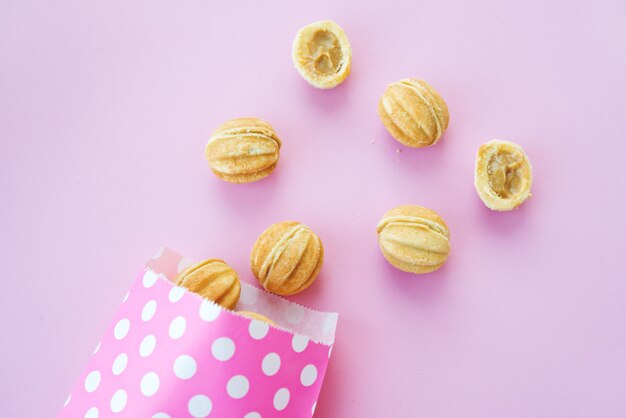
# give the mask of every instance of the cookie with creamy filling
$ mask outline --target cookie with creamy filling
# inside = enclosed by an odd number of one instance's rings
[[[179,274],[175,282],[176,285],[184,287],[191,291],[228,309],[234,309],[240,297],[240,280],[236,271],[224,261],[219,259],[207,259],[191,266]]]
[[[299,222],[293,221],[287,221],[272,225],[262,233],[256,241],[253,247],[250,260],[251,270],[263,288],[270,292],[282,295],[291,295],[301,292],[312,284],[322,267],[324,256],[324,251],[322,243],[318,236],[307,226]]]
[[[292,57],[295,67],[300,74],[308,83],[317,88],[324,89],[330,89],[342,83],[350,73],[352,54],[350,45],[346,34],[340,26],[332,21],[321,21],[307,25],[298,31],[293,42]]]
[[[442,218],[434,211],[424,207],[413,205],[403,205],[390,210],[384,214],[377,226],[377,234],[380,249],[386,260],[395,267],[403,271],[418,274],[428,273],[439,269],[447,260],[450,250],[450,235],[448,227]]]
[[[275,168],[279,160],[282,143],[275,130],[269,123],[257,118],[239,118],[225,122],[212,134],[205,148],[205,156],[214,174],[221,179],[233,183],[248,183],[260,180],[270,175]]]
[[[447,129],[449,122],[449,112],[445,102],[437,91],[429,84],[423,80],[408,78],[388,85],[381,98],[378,105],[378,113],[381,120],[388,131],[397,141],[406,146],[416,148],[430,146],[436,144]]]
[[[532,176],[532,167],[528,158],[522,147],[510,141],[492,140],[480,146],[476,158],[474,183],[477,193],[485,205],[489,208],[496,211],[508,211],[516,208],[531,196]]]

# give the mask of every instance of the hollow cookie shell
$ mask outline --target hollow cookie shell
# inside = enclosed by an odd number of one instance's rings
[[[247,311],[238,311],[237,313],[243,316],[253,319],[268,323],[268,324],[272,325],[276,325],[276,323],[263,315],[259,314],[255,312]]]
[[[390,264],[403,271],[418,274],[431,272],[441,267],[447,259],[450,250],[449,233],[448,227],[440,216],[436,212],[420,206],[410,205],[405,205],[394,208],[383,215],[377,227],[379,245],[384,256]]]
[[[179,274],[176,280],[176,285],[185,287],[191,291],[228,309],[234,309],[239,299],[240,293],[240,281],[237,272],[225,262],[219,259],[209,259],[198,263],[188,268]]]
[[[476,159],[475,176],[475,187],[479,196],[486,206],[493,210],[500,211],[506,211],[514,209],[531,196],[532,174],[532,167],[522,147],[517,144],[507,141],[493,140],[484,144],[479,148]]]
[[[290,295],[298,293],[307,288],[314,280],[322,267],[324,254],[321,240],[310,228],[296,221],[287,221],[272,225],[258,237],[252,250],[250,263],[252,271],[264,288],[269,291],[281,295]]]
[[[379,102],[378,113],[387,130],[397,141],[409,147],[424,147],[436,144],[447,128],[449,123],[449,112],[446,104],[437,91],[423,80],[408,78],[388,85]]]
[[[268,123],[256,118],[237,118],[223,124],[213,133],[205,147],[205,156],[214,174],[223,180],[233,183],[247,183],[260,180],[268,176],[276,166],[280,155],[281,141],[272,126]]]
[[[348,39],[342,28],[333,21],[321,21],[307,25],[298,31],[293,42],[292,57],[296,69],[305,80],[314,87],[322,89],[330,89],[342,83],[350,73],[352,52]]]

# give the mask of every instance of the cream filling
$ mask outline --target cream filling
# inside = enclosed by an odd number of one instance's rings
[[[380,222],[377,226],[377,232],[379,233],[391,223],[401,223],[405,224],[414,225],[424,226],[434,232],[439,234],[448,239],[449,235],[448,231],[442,226],[438,223],[424,218],[414,216],[404,215],[398,215],[396,216],[392,216],[386,217],[380,221]]]
[[[268,140],[272,141],[276,146],[276,147],[280,149],[281,145],[279,141],[271,136],[262,133],[247,131],[236,130],[232,129],[233,130],[226,130],[210,137],[206,145],[206,147],[215,142],[219,140],[223,140],[236,139],[242,136],[250,137]]]
[[[432,101],[426,98],[424,94],[430,94],[426,91],[424,92],[420,91],[423,89],[425,90],[422,86],[408,79],[406,79],[399,82],[402,85],[410,89],[426,104],[429,111],[435,122],[437,129],[437,138],[441,137],[442,131],[442,126]]]
[[[489,183],[490,187],[496,195],[502,198],[507,199],[516,195],[522,190],[523,184],[523,167],[524,161],[522,156],[514,152],[506,151],[498,151],[490,159],[487,168]]]
[[[266,257],[259,271],[259,277],[263,282],[263,286],[265,287],[269,275],[268,273],[286,249],[290,241],[294,238],[296,234],[307,229],[304,225],[295,225],[286,232],[272,248]]]
[[[343,54],[339,40],[333,32],[325,29],[315,31],[307,43],[307,48],[309,52],[309,56],[312,65],[316,72],[324,76],[330,75],[334,73],[338,73],[342,65],[343,58]]]

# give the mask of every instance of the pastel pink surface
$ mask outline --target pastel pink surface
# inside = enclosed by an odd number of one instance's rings
[[[67,2],[4,1],[0,6],[0,250],[5,261],[0,306],[0,412],[11,417],[55,416],[82,370],[142,263],[158,246],[168,245],[194,258],[221,257],[235,267],[246,282],[255,283],[247,262],[255,238],[271,223],[293,218],[308,224],[324,241],[327,256],[320,276],[306,292],[291,299],[317,309],[339,312],[341,320],[315,416],[526,417],[530,416],[621,417],[626,409],[626,268],[625,127],[622,108],[626,90],[625,2],[454,1],[420,2],[199,2],[173,5],[168,2]],[[374,227],[385,210],[409,202],[435,209],[451,227],[452,250],[448,263],[437,272],[420,278],[392,269],[379,253]],[[202,148],[213,129],[226,119],[254,115],[273,123],[283,142],[279,167],[267,180],[251,185],[230,185],[216,179],[206,165]],[[451,126],[435,148],[407,150],[392,140],[376,116],[376,104],[387,83],[409,76],[424,78],[440,92],[450,108]],[[480,144],[494,138],[516,141],[525,148],[534,167],[533,197],[514,213],[494,213],[485,208],[473,189],[474,154]],[[291,42],[299,26],[321,19],[334,19],[346,30],[353,48],[353,71],[345,83],[332,91],[315,91],[291,67]]]

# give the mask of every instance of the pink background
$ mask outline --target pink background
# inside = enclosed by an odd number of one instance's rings
[[[626,202],[624,98],[626,94],[626,5],[623,1],[587,2],[502,1],[358,2],[192,2],[4,1],[0,5],[0,249],[4,263],[0,296],[0,410],[3,417],[55,416],[144,261],[164,243],[194,258],[221,257],[238,269],[244,281],[255,282],[248,268],[249,251],[258,234],[271,223],[295,218],[311,226],[324,241],[327,258],[318,282],[294,300],[315,308],[340,312],[337,340],[317,409],[317,417],[601,417],[623,417],[626,409]],[[453,249],[447,264],[437,273],[419,277],[393,270],[379,253],[374,229],[381,215],[392,206],[408,202],[436,209],[450,225]],[[230,185],[217,180],[207,168],[202,149],[212,129],[228,118],[251,115],[273,123],[284,143],[278,168],[270,178],[252,185]],[[387,83],[409,76],[424,78],[438,89],[450,107],[451,126],[437,147],[421,150],[405,149],[391,139],[376,116],[376,104]],[[480,144],[493,138],[514,140],[525,148],[535,168],[534,197],[514,213],[493,213],[483,206],[473,188],[474,153]],[[329,17],[345,28],[353,48],[353,74],[333,91],[314,91],[291,66],[291,42],[299,26]]]

